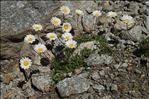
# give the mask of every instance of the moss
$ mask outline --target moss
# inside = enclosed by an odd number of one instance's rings
[[[88,57],[91,53],[92,51],[88,49],[83,49],[80,54],[81,55],[76,54],[78,55],[72,56],[72,54],[73,50],[71,49],[65,49],[64,52],[65,52],[65,56],[63,60],[64,61],[61,61],[56,58],[55,57],[52,61],[52,65],[54,69],[54,72],[53,79],[55,82],[56,84],[60,79],[61,81],[64,77],[64,74],[67,73],[72,72],[77,68],[84,66],[86,66],[86,62],[85,64],[84,59]]]

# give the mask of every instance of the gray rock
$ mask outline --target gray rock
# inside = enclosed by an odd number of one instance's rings
[[[76,54],[80,54],[81,50],[86,49],[84,48],[91,49],[92,50],[97,49],[96,42],[97,41],[88,41],[90,42],[81,43],[79,47],[78,45],[78,47],[74,52],[74,56]]]
[[[16,33],[24,31],[24,29],[26,29],[30,28],[31,25],[35,23],[42,23],[47,21],[50,14],[54,12],[54,10],[58,8],[60,4],[57,0],[57,2],[55,1],[2,1],[1,4],[1,29],[2,35],[10,35],[13,31],[13,34]],[[5,33],[7,34],[4,34]]]
[[[120,67],[125,68],[129,67],[128,66],[128,63],[124,63],[120,65]]]
[[[149,68],[149,62],[147,62],[147,68]]]
[[[99,18],[99,22],[103,24],[107,24],[107,23],[111,22],[111,19],[106,16],[107,15],[103,15]]]
[[[80,74],[76,77],[84,78],[87,78],[89,74],[89,72],[85,72]]]
[[[145,9],[145,13],[149,16],[149,9]],[[147,6],[147,8],[148,8],[148,7]]]
[[[140,9],[138,3],[134,2],[130,5],[132,6],[129,6],[129,8],[133,14],[134,13],[136,15],[138,15],[138,10]]]
[[[141,40],[143,36],[142,31],[143,30],[141,26],[136,26],[129,31],[130,36],[131,36],[137,40],[138,41],[140,41]]]
[[[105,90],[105,88],[103,85],[97,84],[99,85],[96,84],[92,87],[96,90],[94,91],[101,92]]]
[[[112,99],[112,98],[109,94],[107,97],[107,95],[101,98],[102,99]]]
[[[83,15],[84,19],[83,17],[83,22],[89,30],[92,28],[93,24],[93,16],[92,15],[87,13],[87,12],[92,13],[92,11],[95,11],[93,10],[98,9],[98,4],[97,3],[93,1],[89,1],[87,2],[83,0],[82,0],[78,2],[74,1],[66,1],[68,2],[64,1],[61,1],[62,5],[66,5],[70,7],[71,11],[72,16],[73,15],[73,19],[77,20],[75,19],[77,19],[76,15],[74,15],[76,13],[72,13],[76,10],[76,8],[77,10],[79,5],[79,9],[83,11],[84,13],[84,17]],[[79,26],[80,28],[80,25]]]
[[[145,3],[148,7],[149,5],[149,1],[146,1]]]
[[[118,69],[119,72],[125,72],[126,73],[127,72],[126,69]]]
[[[94,22],[93,24],[94,20],[93,22],[94,18],[92,15],[87,15],[89,16],[85,16],[84,19],[84,24],[86,24],[87,28],[91,30],[92,28],[93,30],[93,28],[94,24],[93,26]],[[91,20],[92,20],[92,21],[91,22]]]
[[[110,91],[111,87],[111,83],[105,83],[104,85],[106,86],[106,90],[109,91]]]
[[[112,84],[111,87],[111,91],[118,91],[118,86],[116,84]]]
[[[149,16],[146,16],[146,18],[144,22],[145,26],[148,31],[148,35],[149,33]]]
[[[79,5],[79,9],[83,11],[84,13],[84,22],[87,27],[88,28],[92,27],[93,21],[93,16],[88,14],[86,11],[87,11],[90,13],[94,10],[98,8],[98,4],[93,1],[87,1],[89,2],[83,1],[78,1],[80,2],[72,1],[34,1],[2,1],[1,4],[1,29],[2,35],[9,35],[13,33],[13,34],[17,34],[28,29],[35,23],[40,23],[44,25],[49,25],[49,17],[56,16],[61,17],[62,13],[61,15],[59,8],[64,5],[69,6],[70,10],[71,10],[70,15],[66,16],[69,17],[70,17],[72,21],[70,23],[77,25],[76,24],[76,18],[77,18],[74,12],[78,7]],[[82,25],[78,24],[81,25],[78,27],[82,27]],[[68,20],[67,20],[68,22],[70,21]]]
[[[137,69],[135,69],[135,73],[140,74],[141,74],[141,71]]]
[[[8,85],[1,83],[1,88],[0,86],[1,94],[1,98],[4,99],[26,99],[25,95],[24,95],[22,90],[21,89],[17,87],[18,80],[14,80],[16,81],[13,81]]]
[[[61,96],[62,97],[71,96],[69,95],[75,94],[82,93],[86,91],[90,88],[90,83],[91,85],[90,80],[89,82],[86,78],[74,77],[70,77],[72,78],[67,78],[61,81],[56,85],[59,93]]]
[[[103,54],[100,56],[99,54],[95,53],[93,54],[92,54],[84,61],[86,62],[88,66],[93,65],[104,64],[108,64],[112,63],[113,60],[112,56],[106,55],[108,54]]]
[[[44,74],[33,74],[32,77],[32,83],[35,87],[43,92],[45,92],[49,91],[51,86],[53,82],[49,76]]]
[[[85,99],[94,99],[94,96],[91,94],[88,93],[80,96],[82,97],[80,98]],[[80,99],[79,97],[78,99]]]
[[[120,64],[115,64],[114,67],[116,69],[118,69],[120,66]]]
[[[26,82],[28,83],[24,84],[22,89],[23,89],[25,96],[30,97],[35,95],[35,93],[33,89],[32,90],[30,82]]]
[[[103,70],[102,70],[98,73],[102,76],[106,75],[105,74],[105,71]]]
[[[40,72],[46,73],[50,73],[51,71],[49,67],[40,67],[38,68]]]
[[[94,81],[95,79],[95,81],[99,79],[100,77],[98,73],[99,72],[94,72],[91,76]]]
[[[82,93],[84,94],[79,94],[70,96],[69,99],[95,99],[93,95],[90,93]],[[68,99],[68,98],[67,97],[67,99]]]

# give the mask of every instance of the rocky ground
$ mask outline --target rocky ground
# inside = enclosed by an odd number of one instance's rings
[[[108,3],[94,0],[95,1],[49,1],[36,2],[24,1],[2,1],[1,4],[2,5],[1,10],[2,13],[1,18],[1,37],[0,41],[1,45],[1,54],[0,59],[1,73],[0,77],[1,89],[1,99],[149,99],[149,2],[140,0],[136,1],[122,1],[112,0]],[[52,30],[52,28],[49,20],[53,16],[61,16],[58,9],[63,5],[68,5],[73,12],[78,7],[85,12],[84,21],[85,26],[79,25],[80,29],[78,32],[75,21],[73,21],[76,17],[68,16],[68,20],[72,25],[75,31],[73,32],[80,34],[84,32],[84,35],[90,36],[91,31],[93,24],[93,18],[91,14],[94,10],[99,9],[103,11],[103,12],[114,11],[118,13],[121,17],[124,13],[130,15],[135,19],[135,24],[127,31],[121,24],[118,19],[114,25],[109,24],[109,19],[104,16],[99,19],[99,24],[97,30],[92,33],[97,36],[97,40],[90,38],[85,42],[81,42],[73,54],[78,53],[84,48],[88,48],[93,50],[83,61],[83,66],[80,66],[70,72],[62,72],[63,77],[59,79],[59,73],[53,73],[54,68],[51,62],[48,66],[42,66],[40,62],[39,57],[33,52],[30,49],[22,40],[26,34],[35,32],[30,29],[30,27],[34,22],[38,22],[43,23],[45,28],[43,32],[48,32]],[[31,78],[27,83],[25,80],[25,78],[22,72],[20,72],[19,65],[19,60],[22,55],[30,56],[34,59],[34,63],[28,71],[27,69],[27,75]],[[106,43],[101,40],[98,41],[98,37],[102,36],[107,41]],[[102,47],[97,46],[107,45]],[[103,49],[105,52],[101,53]],[[79,38],[84,39],[83,37]]]

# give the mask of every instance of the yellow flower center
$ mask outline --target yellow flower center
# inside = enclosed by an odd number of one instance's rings
[[[58,24],[60,22],[58,20],[54,20],[54,24]]]
[[[40,26],[36,26],[35,29],[36,30],[40,30]]]
[[[69,44],[69,46],[71,49],[74,45],[75,44]]]
[[[68,25],[64,25],[64,30],[68,30],[69,28],[69,26]]]
[[[29,64],[29,60],[28,62],[27,60],[23,62],[24,66],[28,66]]]
[[[63,12],[67,13],[69,11],[67,10],[69,9],[65,8],[64,7]]]
[[[43,48],[38,48],[37,51],[39,52],[43,52]]]
[[[126,18],[124,21],[125,24],[128,24],[129,22],[128,18],[127,20]]]
[[[50,35],[49,38],[51,38],[51,39],[56,37],[54,35]]]
[[[28,40],[30,43],[33,39],[32,38],[28,38]]]
[[[98,16],[99,16],[99,13],[97,11],[95,15]]]
[[[70,38],[70,36],[66,35],[65,37],[68,41]]]
[[[79,15],[82,13],[78,11],[75,13]]]

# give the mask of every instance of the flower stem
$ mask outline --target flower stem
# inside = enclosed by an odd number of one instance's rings
[[[79,30],[79,15],[76,16],[78,16],[77,19],[77,27]]]
[[[26,82],[27,81],[29,80],[29,78],[27,75],[27,73],[24,69],[23,72]]]
[[[65,19],[65,15],[63,13],[63,23]]]
[[[43,51],[44,56],[48,58],[48,57]],[[49,54],[49,56],[50,56],[50,55]]]
[[[93,29],[95,32],[96,22],[96,16],[94,19],[93,25]]]

